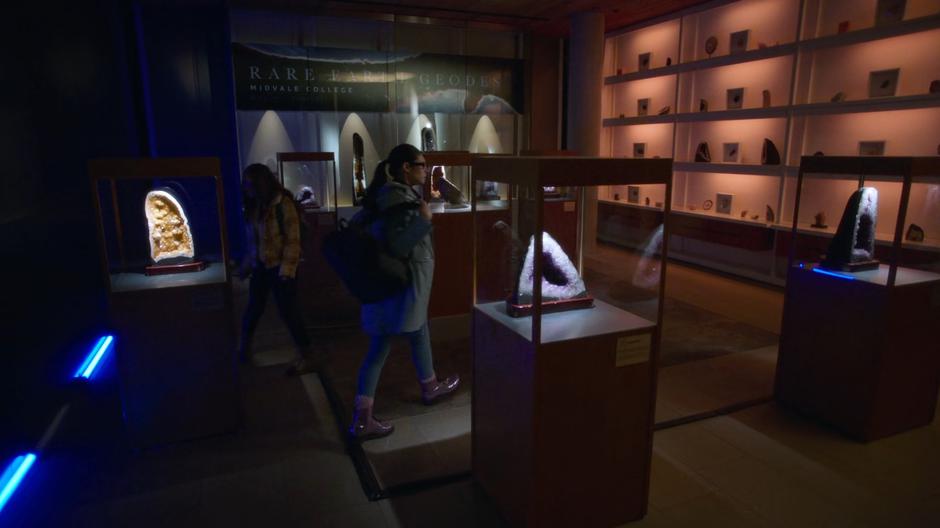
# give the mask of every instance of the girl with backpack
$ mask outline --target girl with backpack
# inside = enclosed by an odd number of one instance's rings
[[[287,375],[297,375],[318,370],[324,361],[314,354],[297,299],[296,272],[301,252],[301,217],[292,195],[278,182],[273,173],[266,165],[257,163],[247,166],[243,173],[242,187],[249,246],[239,271],[239,277],[243,279],[250,275],[249,299],[243,318],[239,356],[244,363],[252,360],[251,345],[254,333],[263,314],[269,293],[273,292],[278,310],[292,337],[299,357],[287,371]]]
[[[379,421],[372,413],[375,392],[382,369],[390,349],[389,337],[402,334],[409,340],[424,403],[430,405],[455,392],[460,384],[459,376],[455,375],[440,380],[434,372],[427,318],[427,313],[434,270],[434,252],[431,237],[431,209],[413,187],[423,184],[426,177],[424,156],[421,151],[409,144],[401,144],[391,150],[387,158],[378,165],[363,202],[364,212],[374,218],[370,228],[374,236],[383,243],[388,253],[405,261],[410,273],[410,284],[401,293],[374,303],[363,304],[361,314],[363,330],[370,336],[370,347],[359,372],[357,394],[354,404],[354,413],[349,432],[356,439],[376,438],[392,434],[395,426]]]

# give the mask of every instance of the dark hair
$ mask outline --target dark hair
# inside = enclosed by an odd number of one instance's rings
[[[380,190],[387,183],[389,174],[396,180],[401,180],[402,176],[402,171],[404,163],[413,163],[422,154],[420,150],[412,145],[406,143],[394,147],[389,153],[386,159],[380,162],[375,169],[372,180],[369,185],[366,191],[366,195],[363,201],[366,207],[374,207]]]
[[[257,216],[258,208],[270,202],[272,198],[278,194],[289,194],[281,184],[267,165],[259,163],[255,163],[247,166],[244,170],[242,180],[250,180],[255,184],[256,190],[256,194],[254,198],[243,195],[244,211],[246,218],[252,219]],[[264,182],[264,187],[271,193],[267,196],[261,196],[257,194],[258,188],[257,182]]]

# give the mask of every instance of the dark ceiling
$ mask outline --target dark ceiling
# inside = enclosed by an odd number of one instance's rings
[[[306,0],[231,0],[231,6],[238,8],[293,11],[312,14],[350,16],[392,16],[457,21],[468,24],[497,26],[555,36],[565,35],[568,31],[568,21],[571,15],[586,11],[599,11],[604,13],[607,31],[627,26],[702,3],[703,0],[522,0],[509,1],[489,0],[408,0],[404,1],[384,0],[330,0],[326,1]]]

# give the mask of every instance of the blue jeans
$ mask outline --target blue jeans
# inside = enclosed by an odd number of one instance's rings
[[[374,397],[380,374],[390,350],[389,335],[372,335],[368,353],[359,371],[358,386],[358,394],[363,396]],[[411,347],[412,359],[418,374],[419,380],[426,380],[434,377],[433,363],[428,326],[426,322],[418,331],[401,334],[408,338]]]

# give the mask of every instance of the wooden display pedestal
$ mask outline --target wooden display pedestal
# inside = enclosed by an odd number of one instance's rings
[[[778,402],[826,423],[859,440],[870,441],[929,424],[933,421],[940,378],[940,341],[935,333],[940,317],[940,275],[907,268],[898,268],[895,287],[887,286],[888,266],[882,265],[879,269],[844,275],[852,279],[815,272],[810,268],[791,267],[788,275],[783,324],[776,377],[775,396]]]
[[[110,300],[111,321],[118,337],[117,359],[126,429],[133,446],[143,448],[234,431],[240,425],[241,415],[231,293],[221,264],[212,264],[204,271],[185,274],[146,277],[141,274],[121,274],[113,276]]]
[[[656,325],[598,300],[595,308],[542,315],[542,344],[533,344],[530,338],[532,318],[513,319],[507,315],[504,301],[478,305],[473,312],[474,383],[473,388],[473,476],[513,526],[611,527],[642,518],[646,514],[649,485],[657,348]]]

